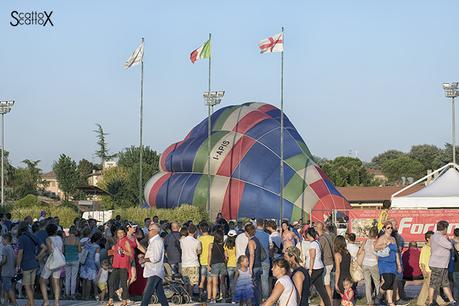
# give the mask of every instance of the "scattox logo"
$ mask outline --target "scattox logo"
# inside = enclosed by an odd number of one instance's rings
[[[39,11],[41,12],[36,11],[24,12],[12,11],[11,16],[13,20],[9,24],[14,27],[27,25],[28,26],[54,26],[51,17],[54,11]]]

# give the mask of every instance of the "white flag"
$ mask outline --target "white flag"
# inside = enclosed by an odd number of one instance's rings
[[[142,42],[132,54],[129,59],[128,59],[124,65],[124,66],[126,69],[136,65],[140,63],[143,59],[144,49],[144,43],[142,39]]]
[[[259,45],[260,53],[282,52],[283,52],[283,33],[280,33],[265,39],[259,42]]]

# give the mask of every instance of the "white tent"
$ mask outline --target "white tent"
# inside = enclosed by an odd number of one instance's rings
[[[392,195],[392,208],[417,208],[421,209],[436,208],[459,208],[459,165],[451,163],[443,167],[424,177],[410,185],[397,192]],[[422,189],[406,196],[397,196],[398,194],[427,179],[438,172],[440,174],[428,185]]]

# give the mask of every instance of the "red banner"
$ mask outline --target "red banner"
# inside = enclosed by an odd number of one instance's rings
[[[388,214],[388,219],[396,219],[398,232],[402,235],[406,242],[415,241],[419,242],[424,241],[424,233],[430,230],[435,231],[436,223],[441,220],[445,220],[449,222],[448,235],[452,236],[455,228],[459,228],[459,209],[444,209],[426,210],[428,209],[418,210],[414,209],[410,210],[403,210],[391,209]],[[368,210],[354,209],[347,212],[349,216],[349,231],[355,233],[359,239],[365,238],[368,231],[377,221],[382,210]]]

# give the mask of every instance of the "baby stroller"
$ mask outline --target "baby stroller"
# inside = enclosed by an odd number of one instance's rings
[[[181,275],[174,275],[171,267],[168,263],[164,263],[165,273],[164,281],[163,286],[165,295],[169,302],[176,304],[186,304],[191,302],[191,297],[185,288]],[[159,301],[157,296],[153,294],[152,299],[152,303],[156,305]]]

